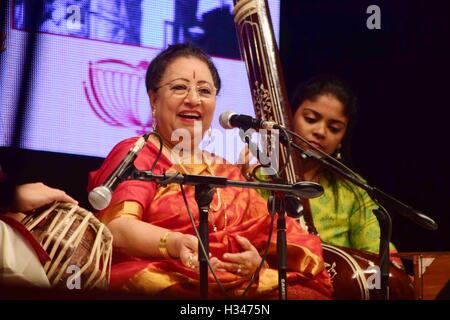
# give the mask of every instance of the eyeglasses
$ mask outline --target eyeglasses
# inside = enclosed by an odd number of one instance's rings
[[[173,94],[180,97],[184,97],[188,95],[191,89],[194,87],[198,95],[203,98],[207,99],[211,99],[215,97],[216,92],[216,88],[212,87],[209,83],[205,83],[197,85],[189,85],[185,83],[181,82],[170,82],[160,86],[156,88],[157,90],[164,86],[169,86],[169,90],[171,90]]]

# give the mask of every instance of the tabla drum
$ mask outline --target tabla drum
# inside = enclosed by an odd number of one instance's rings
[[[44,249],[49,254],[50,260],[45,263],[44,268],[52,287],[74,289],[90,289],[94,288],[107,289],[109,285],[112,251],[112,235],[105,225],[100,222],[92,213],[74,204],[57,202],[51,206],[31,216],[26,217],[22,222],[25,226],[38,240]]]

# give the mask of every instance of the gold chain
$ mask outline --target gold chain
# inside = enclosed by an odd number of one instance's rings
[[[212,205],[211,204],[209,210],[213,212],[217,212],[221,209],[223,202],[223,200],[221,194],[220,188],[216,188],[216,191],[218,200],[217,205],[214,209]],[[202,152],[202,162],[206,164],[206,168],[208,172],[211,176],[215,176],[214,172],[210,166],[206,160],[205,162],[203,151]],[[178,161],[177,165],[179,165],[183,170],[185,174],[189,174],[189,172],[185,166],[183,166],[182,161]],[[227,213],[225,209],[224,212],[224,226],[223,230],[225,230],[227,226]],[[214,232],[218,230],[216,225],[215,224],[215,217],[211,222]],[[172,148],[163,140],[163,145],[171,152]],[[177,161],[180,158],[178,157],[177,157]],[[212,214],[213,216],[214,218],[214,214]]]

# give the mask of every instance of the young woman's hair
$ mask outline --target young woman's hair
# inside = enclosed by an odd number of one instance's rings
[[[340,152],[342,156],[342,163],[351,164],[350,150],[351,139],[357,116],[358,102],[357,98],[350,86],[342,79],[336,76],[323,74],[325,75],[319,75],[299,84],[292,95],[291,104],[294,114],[302,103],[307,100],[314,101],[321,96],[330,95],[340,101],[343,106],[343,112],[348,121],[345,134],[341,144]],[[335,200],[336,210],[339,205],[338,202],[337,177],[330,172],[326,171],[323,173],[329,181],[332,187]],[[361,202],[354,186],[343,180],[344,185],[350,189],[355,195],[359,203]]]
[[[348,121],[345,135],[342,141],[342,145],[341,152],[344,163],[350,163],[350,144],[354,126],[355,126],[357,115],[358,102],[356,96],[348,84],[343,80],[333,75],[320,75],[299,84],[292,95],[291,103],[294,113],[305,100],[315,101],[319,97],[325,95],[331,95],[341,102],[344,108],[343,113],[347,117]]]
[[[190,43],[184,43],[178,44],[171,45],[166,49],[160,52],[151,62],[146,73],[146,85],[147,93],[149,90],[156,91],[160,84],[161,79],[168,65],[176,59],[182,57],[194,57],[204,62],[208,67],[212,75],[215,86],[217,90],[217,94],[219,93],[221,86],[221,80],[217,69],[209,56],[199,48]]]

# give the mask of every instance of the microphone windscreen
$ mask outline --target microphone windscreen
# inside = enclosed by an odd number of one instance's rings
[[[219,117],[219,122],[221,126],[225,129],[230,129],[234,128],[230,123],[229,121],[231,116],[234,115],[236,115],[236,113],[232,111],[224,111]]]
[[[323,187],[319,184],[314,182],[306,181],[301,181],[303,182],[298,182],[294,184],[294,188],[296,189],[296,194],[301,197],[304,198],[309,199],[319,197],[324,193],[324,191]]]
[[[100,186],[96,188],[95,188],[89,193],[88,198],[89,201],[92,206],[97,210],[102,210],[106,208],[109,204],[111,200],[112,196],[112,193],[110,189],[104,186]]]

